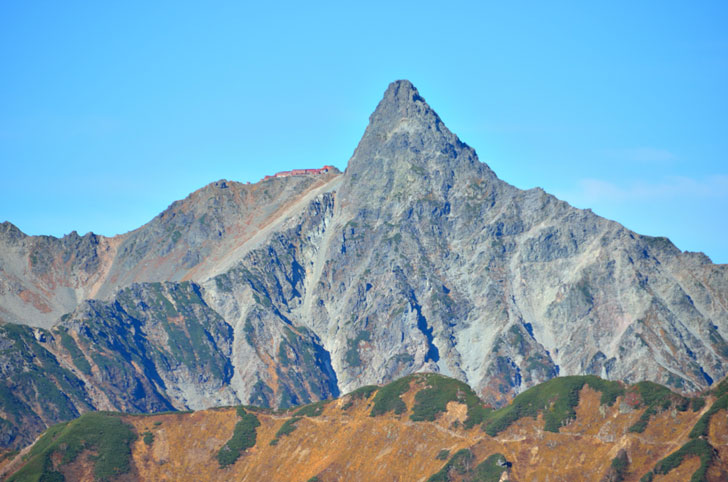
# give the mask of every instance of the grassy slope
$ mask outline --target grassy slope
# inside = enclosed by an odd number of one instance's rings
[[[94,467],[93,472],[96,480],[109,480],[119,475],[128,473],[131,469],[131,451],[130,444],[137,438],[133,428],[122,420],[119,415],[99,412],[85,414],[73,421],[56,425],[49,429],[30,451],[28,461],[22,469],[7,480],[17,482],[45,480],[52,481],[61,481],[65,479],[59,468],[73,462],[84,452],[89,451],[95,454],[91,457]]]
[[[282,412],[249,408],[211,410],[183,415],[121,416],[102,413],[86,414],[73,422],[53,426],[33,448],[26,464],[11,480],[57,480],[59,463],[70,463],[86,450],[93,455],[95,477],[101,481],[132,470],[129,455],[133,449],[138,471],[151,477],[159,469],[176,471],[183,478],[202,463],[210,480],[253,475],[262,470],[275,471],[281,478],[304,471],[325,481],[348,474],[336,460],[348,460],[349,470],[375,471],[372,476],[386,477],[386,471],[430,475],[436,480],[491,480],[507,469],[534,475],[518,456],[531,450],[520,438],[539,445],[543,460],[551,456],[546,443],[555,447],[553,453],[564,460],[564,471],[570,465],[564,453],[583,451],[603,474],[613,465],[614,455],[608,443],[591,448],[582,440],[572,448],[573,430],[596,431],[607,417],[599,411],[612,412],[613,421],[633,444],[629,467],[622,467],[620,473],[647,480],[657,474],[669,474],[688,460],[700,459],[700,466],[692,475],[694,481],[706,480],[707,474],[722,470],[714,448],[706,437],[713,415],[727,408],[728,384],[721,384],[699,404],[651,383],[628,387],[591,376],[556,378],[524,392],[505,407],[494,411],[483,406],[473,391],[464,383],[436,374],[414,374],[381,387],[364,387],[335,401],[320,402]],[[221,419],[218,435],[208,431],[203,435],[219,441],[212,452],[200,452],[198,465],[169,456],[159,468],[148,461],[158,458],[160,439],[175,450],[181,450],[195,427],[210,426],[210,419]],[[654,447],[666,446],[649,458],[642,458],[636,436],[652,440]],[[309,451],[307,468],[297,468],[289,454],[303,450]],[[623,416],[614,403],[619,399],[635,408]],[[650,413],[640,434],[627,430],[645,419],[644,413]],[[683,433],[678,450],[670,447],[675,433]],[[562,427],[576,420],[566,436],[559,434]],[[678,431],[666,432],[670,424],[680,425]],[[181,452],[194,461],[192,448]],[[453,418],[453,407],[460,406],[460,416]],[[401,456],[394,453],[381,458],[384,454],[407,449]],[[553,435],[535,437],[538,430]],[[163,422],[167,417],[176,417],[175,423]],[[533,435],[515,436],[525,430]],[[427,455],[416,453],[411,450],[426,450]]]

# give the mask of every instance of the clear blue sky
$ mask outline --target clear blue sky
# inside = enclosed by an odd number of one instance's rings
[[[540,186],[579,207],[588,207],[641,233],[668,236],[683,250],[704,251],[716,262],[728,263],[728,2],[600,2],[477,2],[339,2],[295,2],[264,5],[258,2],[77,2],[2,0],[0,8],[0,220],[10,220],[27,233],[62,235],[73,230],[113,235],[139,227],[176,200],[214,180],[254,181],[279,170],[334,164],[343,170],[384,90],[391,80],[409,78],[448,126],[505,180],[522,188]]]

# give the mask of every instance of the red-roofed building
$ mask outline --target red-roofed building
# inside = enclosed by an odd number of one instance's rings
[[[316,175],[326,173],[332,171],[335,167],[330,165],[326,165],[319,169],[296,169],[289,171],[282,171],[277,173],[273,175],[268,175],[263,178],[263,182],[274,178],[294,176],[301,175]]]

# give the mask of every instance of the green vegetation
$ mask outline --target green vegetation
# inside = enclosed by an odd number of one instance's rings
[[[302,416],[315,417],[321,415],[325,406],[328,402],[328,400],[323,400],[321,401],[302,406],[293,413],[294,417],[304,417]]]
[[[25,406],[21,403],[9,388],[5,386],[0,386],[0,408],[3,408],[8,415],[17,422],[20,421],[22,412],[25,410]]]
[[[162,325],[168,336],[168,346],[175,359],[181,362],[190,370],[197,370],[203,367],[209,369],[216,378],[223,378],[224,362],[219,359],[219,353],[215,353],[209,345],[214,345],[204,327],[193,317],[184,315],[184,327],[179,326],[162,320]]]
[[[668,408],[672,405],[676,398],[685,398],[676,395],[666,387],[649,381],[644,381],[636,384],[635,386],[641,396],[643,404],[650,406],[660,406],[663,410]]]
[[[254,385],[252,389],[250,398],[250,402],[256,405],[266,407],[270,406],[270,401],[273,397],[273,393],[272,389],[265,384],[262,380],[258,379]]]
[[[257,432],[257,428],[260,424],[258,418],[254,415],[245,411],[242,407],[238,407],[237,413],[241,420],[236,424],[232,438],[219,450],[217,456],[220,467],[223,468],[234,463],[240,456],[243,451],[256,445]]]
[[[27,457],[32,457],[37,454],[40,454],[48,450],[61,432],[68,426],[69,422],[63,422],[50,427],[46,430],[42,436],[33,446]]]
[[[369,416],[375,417],[392,411],[396,414],[403,414],[406,410],[406,406],[400,397],[409,390],[410,383],[416,375],[411,375],[399,379],[391,383],[380,388],[373,399],[374,405]]]
[[[406,410],[406,406],[400,397],[409,390],[410,383],[414,380],[423,382],[427,386],[416,393],[412,416],[409,417],[414,421],[435,420],[437,414],[446,411],[448,402],[454,401],[466,404],[468,408],[468,417],[465,423],[466,429],[482,422],[492,409],[483,407],[481,401],[468,385],[460,381],[437,374],[414,374],[399,379],[389,384],[379,388],[373,400],[374,404],[370,416],[377,416],[392,411],[397,414],[403,414]],[[366,396],[375,391],[377,387],[362,387],[362,390],[366,388]]]
[[[463,480],[475,482],[498,482],[503,472],[507,470],[510,465],[502,454],[498,453],[491,455],[478,465],[474,467],[475,458],[471,450],[467,449],[461,449],[453,455],[441,470],[429,478],[427,482],[446,482],[452,479],[452,475],[457,474],[461,475]]]
[[[709,337],[715,350],[719,353],[725,357],[728,356],[728,344],[718,332],[715,326],[710,327]]]
[[[367,399],[375,392],[380,388],[376,385],[367,385],[358,388],[350,393],[349,396],[354,399]]]
[[[368,385],[359,388],[355,390],[348,394],[349,400],[342,407],[343,410],[347,410],[352,407],[355,400],[369,399],[372,393],[376,392],[379,387],[375,385]]]
[[[447,460],[448,456],[449,457],[450,452],[448,449],[444,449],[440,451],[439,451],[437,455],[436,454],[436,459],[441,460]]]
[[[454,472],[458,474],[465,475],[471,471],[474,461],[474,456],[471,450],[467,449],[461,449],[455,453],[440,471],[433,475],[428,480],[428,482],[446,482],[450,480],[450,473]]]
[[[417,174],[421,176],[425,176],[427,173],[427,171],[423,168],[419,166],[412,164],[410,164],[410,169]]]
[[[281,397],[278,402],[279,408],[288,408],[313,399],[324,399],[331,395],[332,389],[334,384],[326,367],[330,360],[327,355],[317,343],[315,335],[312,331],[304,327],[283,326],[284,336],[281,340],[278,347],[278,353],[279,367],[275,370],[280,379]]]
[[[64,327],[60,327],[57,332],[60,334],[62,346],[68,351],[71,356],[73,364],[83,373],[86,375],[92,375],[91,366],[74,340],[68,333],[67,329]]]
[[[405,313],[408,304],[404,303],[397,308],[392,311],[389,316],[390,319],[398,317]]]
[[[706,413],[702,415],[691,431],[689,436],[694,439],[703,436],[707,436],[710,422],[713,415],[721,410],[728,410],[728,392],[717,400]]]
[[[270,408],[266,407],[262,407],[254,405],[243,405],[242,408],[247,411],[249,412],[262,413],[267,413],[269,414],[274,412],[274,410]],[[230,407],[215,407],[218,409],[223,409],[228,408]]]
[[[404,352],[406,353],[401,353],[391,357],[389,361],[394,363],[398,365],[403,364],[401,365],[406,365],[410,364],[414,362],[414,358],[411,354]]]
[[[0,456],[0,462],[13,458],[18,455],[19,451],[20,450],[15,449],[14,450],[10,450],[4,453]]]
[[[691,407],[693,411],[693,412],[697,412],[701,410],[705,405],[705,399],[701,397],[691,398]]]
[[[480,403],[477,405],[472,406],[468,405],[467,417],[463,424],[464,428],[469,429],[476,425],[480,425],[484,423],[489,414],[493,413],[493,409],[489,407],[485,407]]]
[[[269,309],[272,305],[272,303],[270,299],[267,294],[261,292],[262,296],[263,297],[259,297],[257,293],[253,292],[253,297],[256,303],[260,304]],[[253,275],[252,274],[248,272],[249,277],[253,277]]]
[[[284,367],[291,365],[291,361],[288,356],[287,348],[287,343],[283,339],[279,344],[278,357],[279,363]]]
[[[629,464],[629,461],[626,450],[621,449],[615,457],[611,462],[611,471],[613,476],[612,480],[615,482],[619,482],[623,481],[627,472],[627,468]]]
[[[717,385],[712,391],[711,389],[711,393],[717,397],[720,397],[726,394],[728,394],[728,377],[726,377],[719,383]]]
[[[619,382],[612,382],[590,375],[588,376],[574,376],[558,377],[531,388],[516,397],[508,406],[486,415],[484,429],[490,436],[494,436],[506,429],[513,423],[526,416],[536,418],[539,411],[543,412],[545,422],[544,430],[555,432],[569,420],[575,417],[575,409],[579,401],[579,393],[585,384],[602,393],[600,404],[612,405],[618,397],[624,393],[624,389]]]
[[[359,352],[359,344],[364,341],[368,342],[371,338],[371,332],[364,330],[358,333],[354,339],[347,339],[348,349],[345,354],[345,360],[349,366],[356,367],[361,366],[361,360]]]
[[[691,403],[690,399],[674,393],[664,386],[652,382],[645,381],[637,383],[632,390],[640,395],[641,401],[639,406],[645,406],[647,407],[638,421],[629,428],[630,432],[642,433],[646,428],[651,417],[662,411],[666,410],[673,407],[681,411],[686,411]]]
[[[156,421],[152,424],[156,427],[160,426],[161,424],[162,426],[162,421]]]
[[[416,421],[434,421],[437,414],[447,410],[447,403],[452,401],[466,404],[468,411],[468,417],[465,422],[465,427],[469,428],[483,422],[490,410],[483,407],[481,401],[468,385],[460,381],[437,374],[422,375],[427,387],[416,393],[411,420]]]
[[[560,428],[576,416],[575,409],[579,402],[579,392],[586,385],[601,393],[600,401],[602,405],[611,405],[626,391],[621,383],[604,380],[592,375],[558,377],[531,388],[518,396],[507,406],[496,411],[484,406],[469,386],[459,381],[437,374],[414,374],[400,379],[380,388],[373,399],[373,406],[370,415],[376,416],[391,412],[402,415],[407,409],[400,396],[408,391],[412,380],[422,382],[427,386],[415,393],[415,400],[410,418],[414,421],[435,420],[438,414],[447,410],[447,402],[454,401],[466,404],[468,416],[463,425],[467,429],[480,424],[489,435],[494,436],[506,429],[513,423],[524,417],[536,418],[539,412],[543,413],[545,423],[544,430],[558,432]],[[667,389],[655,384],[641,386],[644,393],[643,402],[662,405],[668,400],[667,406],[674,404],[679,410],[686,410],[690,404],[690,400],[672,393]]]
[[[653,471],[655,474],[667,474],[673,469],[681,465],[684,459],[693,456],[699,456],[701,465],[693,474],[691,478],[691,482],[700,482],[706,480],[706,475],[714,456],[714,449],[705,439],[692,439],[675,452],[671,454],[657,463]]]
[[[151,431],[147,431],[143,433],[143,440],[146,445],[151,446],[153,443],[154,439],[154,435]]]
[[[33,481],[44,480],[61,481],[65,479],[55,466],[56,453],[61,465],[66,465],[76,460],[79,455],[85,451],[91,451],[97,453],[88,457],[94,464],[94,475],[96,480],[103,481],[129,472],[131,467],[131,450],[130,445],[136,438],[133,428],[121,420],[119,415],[101,412],[92,412],[83,415],[76,420],[51,427],[33,447],[29,454],[29,462],[8,481]]]
[[[282,425],[277,432],[273,440],[271,440],[270,445],[277,445],[279,440],[282,436],[286,436],[293,432],[297,428],[296,423],[301,420],[302,417],[295,416],[286,421]]]
[[[296,424],[302,417],[293,417],[285,422],[276,433],[275,438],[279,438],[283,436],[287,435],[293,432],[296,428]]]
[[[79,416],[77,407],[90,408],[87,402],[88,398],[83,384],[71,371],[61,367],[56,358],[37,341],[31,328],[12,324],[0,325],[0,340],[5,347],[3,354],[6,360],[12,360],[5,371],[6,383],[0,386],[0,408],[5,414],[6,422],[15,427],[21,432],[25,431],[24,422],[37,410],[36,406],[52,421],[69,420]],[[43,336],[49,336],[48,332],[43,332]],[[43,396],[37,397],[40,392]]]
[[[476,467],[470,480],[482,482],[498,482],[503,472],[505,472],[509,465],[505,457],[501,453],[497,453],[490,456]]]
[[[0,463],[4,460],[10,459],[14,457],[20,453],[20,450],[15,449],[13,450],[9,450],[0,456]]]
[[[255,347],[255,339],[254,341],[255,331],[249,316],[245,321],[244,326],[244,330],[246,342],[252,347]]]
[[[385,242],[393,242],[397,245],[401,242],[402,236],[400,232],[397,232],[392,235],[386,237],[382,240]]]
[[[183,364],[192,372],[201,372],[210,373],[216,378],[224,380],[232,376],[232,370],[228,360],[219,349],[215,340],[217,336],[232,339],[232,330],[217,313],[208,307],[202,299],[198,287],[191,282],[171,283],[158,283],[154,282],[124,289],[117,294],[118,308],[114,308],[117,315],[122,318],[128,314],[141,324],[154,323],[164,330],[167,335],[167,345],[147,347],[145,341],[138,340],[127,330],[115,330],[109,340],[102,336],[98,338],[108,351],[117,354],[121,349],[127,351],[131,359],[147,366],[150,362],[144,358],[152,357],[155,365],[167,365],[172,361]],[[143,301],[148,306],[144,311],[139,310],[139,301]],[[99,322],[91,326],[93,331],[100,330]],[[115,326],[119,320],[110,320]],[[129,369],[122,366],[120,370]],[[106,321],[102,316],[101,323]]]

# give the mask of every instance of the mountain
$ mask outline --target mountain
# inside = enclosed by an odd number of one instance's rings
[[[49,236],[27,236],[8,221],[0,225],[0,321],[48,328],[56,324],[61,316],[71,311],[86,299],[111,299],[118,290],[139,282],[204,280],[229,268],[240,253],[248,250],[290,213],[291,208],[306,202],[324,188],[333,189],[339,173],[334,167],[320,174],[276,178],[274,182],[263,182],[251,185],[222,180],[211,184],[172,204],[169,208],[139,229],[111,238],[89,233],[81,237],[75,232],[60,239]]]
[[[9,453],[0,464],[9,481],[56,480],[215,480],[336,481],[340,480],[477,481],[591,480],[605,482],[630,481],[719,481],[728,478],[728,428],[724,411],[728,408],[728,379],[711,392],[694,398],[684,397],[649,381],[630,386],[589,376],[560,377],[531,388],[497,411],[482,405],[475,394],[465,383],[437,374],[415,374],[383,386],[366,386],[342,397],[285,411],[238,406],[197,412],[150,415],[126,415],[107,412],[86,414],[77,420],[52,427],[24,454]]]
[[[198,409],[240,403],[284,408],[338,396],[365,385],[385,383],[415,372],[433,371],[465,381],[487,403],[500,407],[527,388],[560,375],[594,375],[632,383],[651,379],[687,394],[705,389],[728,373],[728,266],[712,264],[705,254],[679,251],[668,239],[640,235],[589,211],[574,208],[539,189],[520,190],[503,181],[448,129],[409,81],[396,81],[388,87],[344,173],[333,171],[274,177],[249,186],[224,180],[202,188],[135,231],[113,238],[72,234],[61,239],[26,236],[8,222],[0,230],[0,343],[0,444],[16,448],[28,443],[44,428],[90,410],[143,411]]]

